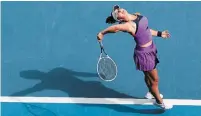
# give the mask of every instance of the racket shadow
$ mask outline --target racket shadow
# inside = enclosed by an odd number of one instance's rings
[[[141,99],[138,97],[130,96],[107,87],[102,84],[99,80],[98,75],[97,73],[79,72],[64,68],[60,67],[52,69],[48,72],[42,72],[38,70],[28,70],[20,72],[20,75],[22,78],[34,80],[40,80],[40,82],[35,85],[31,87],[15,93],[11,94],[11,96],[25,96],[39,91],[48,90],[59,90],[66,93],[68,97],[78,97],[97,98],[134,98]],[[95,82],[94,79],[98,79]]]
[[[22,103],[29,113],[33,115],[34,116],[57,116],[57,114],[50,110],[46,108],[42,107],[41,107],[38,105],[36,105],[28,103]]]

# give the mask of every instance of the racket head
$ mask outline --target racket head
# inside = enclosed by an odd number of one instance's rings
[[[102,57],[102,52],[101,54],[98,61],[97,66],[97,72],[100,79],[104,81],[114,81],[112,80],[116,79],[117,75],[117,66],[113,59],[107,55],[103,56]]]

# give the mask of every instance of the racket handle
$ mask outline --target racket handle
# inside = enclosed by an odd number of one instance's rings
[[[101,50],[101,54],[102,52],[103,51],[107,56],[107,54],[104,49],[103,45],[101,41],[99,41],[100,46]]]

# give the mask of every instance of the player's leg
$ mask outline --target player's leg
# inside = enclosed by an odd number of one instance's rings
[[[168,109],[172,108],[172,105],[170,104],[164,104],[163,99],[161,98],[158,85],[159,81],[158,72],[156,68],[150,71],[146,71],[147,74],[148,72],[147,76],[148,75],[147,77],[150,83],[150,89],[152,94],[156,100],[155,105],[159,106],[159,107],[164,109]]]

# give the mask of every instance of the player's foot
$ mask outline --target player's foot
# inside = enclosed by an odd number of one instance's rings
[[[145,98],[150,99],[154,99],[154,97],[149,91],[145,96]],[[160,94],[160,97],[163,98],[163,96],[164,95]]]
[[[173,105],[165,103],[160,104],[155,101],[154,104],[156,106],[162,109],[167,110],[173,108]]]

